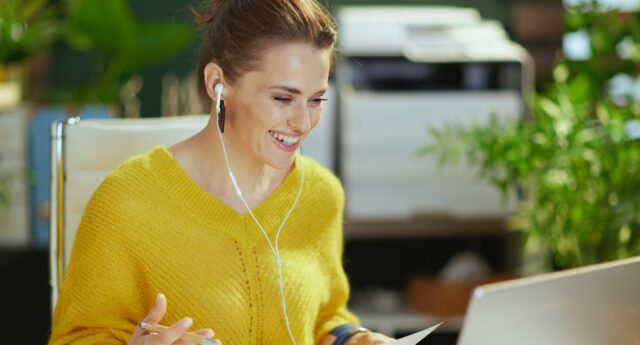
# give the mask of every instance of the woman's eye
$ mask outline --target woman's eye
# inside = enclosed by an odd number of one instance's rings
[[[319,105],[324,102],[328,100],[325,98],[315,98],[311,100],[314,105]]]
[[[285,103],[288,103],[292,101],[292,98],[279,96],[274,97],[275,100]]]

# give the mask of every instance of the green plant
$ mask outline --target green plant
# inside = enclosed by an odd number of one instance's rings
[[[83,85],[62,95],[57,95],[57,98],[79,102],[116,102],[119,96],[120,88],[132,75],[151,64],[161,61],[183,50],[191,41],[194,35],[194,30],[192,26],[171,21],[140,21],[135,18],[126,0],[66,0],[67,14],[64,29],[65,42],[71,47],[92,57],[95,74],[88,85]]]
[[[0,173],[0,224],[3,222],[6,216],[7,209],[9,205],[11,194],[9,189],[11,180],[9,176],[1,172]]]
[[[612,76],[623,74],[632,75],[637,75],[640,62],[640,13],[623,13],[609,9],[602,8],[597,1],[592,1],[579,6],[568,8],[565,16],[566,32],[584,32],[589,39],[591,54],[589,58],[582,60],[566,61],[571,74],[579,72],[584,74],[591,80],[595,97],[606,97],[607,87]]]
[[[12,192],[14,188],[16,182],[21,180],[22,176],[20,170],[13,167],[9,164],[3,163],[3,158],[4,157],[0,156],[0,232],[2,229],[2,225],[6,219],[8,210],[13,197]]]
[[[38,52],[46,48],[57,38],[60,31],[60,23],[57,18],[59,14],[58,7],[50,5],[48,0],[0,0],[0,63],[8,64],[21,62],[33,56]]]
[[[48,0],[0,0],[0,82],[11,81],[16,77],[22,84],[25,77],[24,63],[54,42],[60,34],[59,7],[50,4]],[[0,164],[0,223],[4,221],[10,200],[12,181],[18,177],[6,171]]]
[[[454,161],[464,155],[479,168],[479,173],[505,194],[514,190],[518,191],[521,197],[518,211],[512,220],[512,227],[524,230],[530,247],[542,247],[551,251],[556,267],[572,267],[632,256],[640,255],[640,142],[640,104],[632,98],[614,99],[607,91],[607,84],[611,77],[621,71],[637,71],[638,65],[613,64],[618,58],[615,49],[592,49],[592,58],[581,62],[561,62],[554,68],[554,83],[543,92],[531,98],[531,118],[520,121],[507,122],[498,120],[495,116],[487,123],[464,127],[453,125],[430,129],[434,142],[423,149],[421,153],[437,155],[442,163]],[[594,7],[589,7],[584,24],[591,37],[598,36],[600,41],[607,38],[601,36],[602,25],[618,24],[619,13],[594,11]],[[609,47],[617,45],[623,37],[637,47],[639,41],[635,24],[626,27],[611,37],[612,42],[591,44]],[[576,12],[570,12],[569,17],[577,16]]]

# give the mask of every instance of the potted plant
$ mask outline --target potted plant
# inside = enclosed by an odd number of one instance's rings
[[[0,5],[0,116],[11,117],[12,120],[2,121],[3,125],[21,123],[12,118],[16,116],[17,106],[21,103],[27,82],[30,61],[42,51],[50,46],[58,36],[60,31],[59,8],[48,1],[42,0],[1,0]],[[7,211],[11,202],[12,193],[15,189],[16,183],[22,183],[24,173],[14,167],[15,162],[7,162],[6,157],[0,156],[0,227],[6,227]],[[4,130],[12,131],[22,129],[10,127]],[[2,151],[10,152],[15,147],[11,146]]]
[[[622,73],[632,71],[638,72],[638,61],[619,54],[621,43],[637,50],[640,43],[639,18],[625,22],[616,11],[602,11],[594,2],[587,6],[571,9],[566,16],[569,31],[584,30],[591,41],[591,55],[584,62],[560,61],[554,69],[554,82],[543,92],[531,97],[531,117],[521,121],[503,122],[494,117],[487,123],[480,123],[467,127],[451,125],[430,129],[434,141],[422,150],[423,154],[436,154],[442,163],[454,161],[463,156],[479,167],[479,173],[506,195],[515,190],[520,196],[519,208],[511,223],[512,227],[523,230],[527,238],[527,250],[549,250],[554,268],[567,268],[632,256],[640,255],[640,140],[640,101],[622,93],[612,92],[611,83]]]
[[[3,0],[0,4],[0,108],[17,105],[21,100],[27,72],[27,61],[46,48],[57,38],[60,31],[60,21],[56,18],[59,14],[58,7],[50,5],[47,0]]]
[[[65,23],[63,31],[64,41],[71,48],[88,59],[92,72],[83,85],[77,85],[68,90],[60,91],[52,95],[54,100],[77,103],[103,103],[112,104],[118,102],[121,89],[126,82],[139,71],[155,63],[162,61],[186,48],[193,39],[194,31],[192,25],[171,21],[145,21],[136,19],[127,0],[67,0]]]

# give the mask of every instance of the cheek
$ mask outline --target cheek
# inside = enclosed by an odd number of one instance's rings
[[[319,123],[322,116],[322,109],[318,109],[318,110],[312,112],[310,116],[310,120],[311,130],[316,127],[317,124]]]
[[[272,105],[266,104],[252,103],[254,104],[245,104],[242,115],[240,117],[243,124],[249,124],[246,128],[253,132],[262,132],[265,128],[270,129],[278,119],[278,111]]]

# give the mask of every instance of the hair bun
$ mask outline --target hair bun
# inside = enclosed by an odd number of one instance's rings
[[[191,11],[194,16],[195,22],[201,26],[205,26],[212,23],[214,21],[222,6],[231,0],[209,0],[211,1],[204,2],[200,11],[195,10],[194,8],[190,6]]]
[[[304,42],[320,49],[332,50],[336,41],[335,24],[328,11],[319,4],[319,0],[204,0],[202,15],[192,10],[196,21],[202,27],[202,39],[197,71],[199,79],[198,83],[201,94],[206,95],[207,91],[204,82],[204,67],[213,61],[222,68],[226,80],[232,82],[244,73],[258,65],[265,48],[260,42]]]

